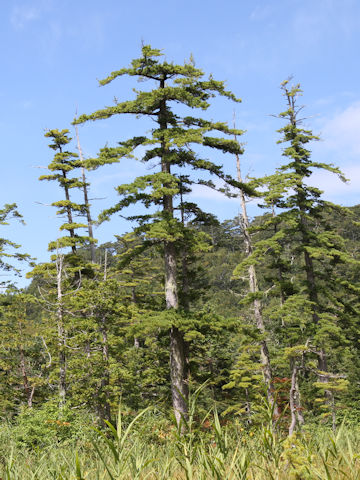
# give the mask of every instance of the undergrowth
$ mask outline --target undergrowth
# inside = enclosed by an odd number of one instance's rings
[[[85,419],[80,415],[77,419],[72,412],[62,413],[76,423],[72,426],[70,421],[44,417],[44,413],[26,422],[28,413],[22,415],[16,425],[4,424],[0,427],[0,480],[7,480],[168,480],[172,479],[181,480],[330,480],[335,479],[360,480],[360,426],[341,426],[335,434],[325,427],[309,427],[288,437],[280,422],[273,422],[271,415],[260,425],[244,427],[237,419],[224,421],[215,410],[200,417],[196,414],[196,391],[190,402],[188,419],[184,419],[180,427],[176,428],[153,410],[147,409],[134,416],[120,412],[114,426],[108,422],[106,429],[97,429],[80,423]],[[51,407],[46,413],[54,415]],[[73,436],[76,429],[79,433],[78,437]],[[43,427],[43,440],[39,433]]]

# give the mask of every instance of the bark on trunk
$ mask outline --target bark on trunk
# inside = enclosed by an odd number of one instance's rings
[[[174,243],[166,242],[164,247],[165,265],[165,287],[166,309],[178,309],[178,296],[177,292],[176,271],[176,256]]]
[[[86,213],[88,228],[88,235],[90,239],[90,250],[91,260],[92,263],[95,263],[95,244],[91,240],[95,239],[94,238],[93,233],[93,223],[90,210],[90,206],[88,196],[88,188],[87,190],[88,185],[86,182],[85,168],[82,165],[82,175],[83,187],[84,203],[86,207]],[[79,137],[78,130],[77,126],[75,124],[75,129],[80,160],[84,166],[84,159]]]
[[[70,198],[69,189],[66,183],[67,178],[66,171],[62,169],[62,174],[64,181],[64,187],[65,197],[68,204],[66,207],[67,216],[69,225],[74,223],[73,221],[72,212],[70,204]],[[76,238],[75,237],[75,233],[74,229],[69,229],[69,234],[72,239]],[[75,256],[77,252],[76,245],[71,245],[72,252]],[[62,153],[62,149],[60,146],[60,153]]]
[[[27,400],[27,403],[29,408],[32,408],[33,405],[32,404],[35,391],[35,384],[31,389],[29,396]]]
[[[289,436],[291,436],[295,430],[297,423],[297,403],[296,399],[297,391],[296,387],[297,379],[298,368],[297,368],[295,360],[292,359],[290,362],[290,367],[292,372],[291,383],[290,393],[289,400],[290,406],[291,422],[289,428]]]
[[[108,392],[108,387],[110,383],[109,358],[109,346],[108,337],[107,320],[104,314],[101,319],[100,327],[100,331],[102,338],[102,348],[103,370],[100,383],[100,393],[102,397],[99,402],[98,408],[98,412],[100,420],[102,425],[105,425],[104,420],[111,421],[111,416],[110,405],[107,398]],[[106,281],[107,279],[107,251],[105,248],[104,269],[104,273],[103,280]]]
[[[182,247],[181,254],[182,278],[182,282],[181,295],[182,299],[181,306],[185,311],[189,311],[190,306],[189,299],[189,291],[190,293],[189,284],[188,261],[188,253],[185,243]],[[184,228],[185,228],[185,212],[183,200],[183,187],[181,183],[180,188],[180,205],[181,221]]]
[[[318,355],[318,371],[319,369],[318,378],[319,382],[325,384],[329,383],[328,367],[327,362],[327,357],[324,349],[321,349]],[[325,388],[324,390],[325,402],[328,406],[332,414],[332,418],[333,428],[335,423],[335,429],[336,427],[336,423],[334,403],[334,398],[333,394],[330,390]]]
[[[85,353],[88,359],[89,358],[91,357],[91,354],[90,341],[86,341],[84,349],[85,351]]]
[[[289,428],[289,436],[291,436],[296,429],[297,425],[301,426],[305,423],[303,415],[301,410],[301,406],[300,393],[298,383],[298,376],[299,368],[296,364],[296,360],[292,359],[290,362],[290,368],[292,373],[291,382],[290,394],[289,398],[291,418],[291,422]]]
[[[305,419],[303,413],[303,409],[301,403],[301,399],[299,385],[298,380],[298,376],[297,374],[295,387],[296,393],[296,406],[298,423],[301,427],[302,426],[305,424]]]
[[[291,418],[291,422],[289,428],[289,436],[291,436],[295,430],[298,425],[301,426],[305,423],[303,415],[301,409],[301,404],[300,393],[298,383],[298,379],[299,367],[296,363],[296,359],[290,359],[290,369],[292,373],[291,381],[291,385],[289,399]]]
[[[186,361],[185,357],[186,348],[183,333],[173,324],[170,329],[170,367],[171,381],[172,399],[175,417],[178,425],[180,425],[182,417],[186,419],[188,412],[187,399],[188,395],[187,376]],[[165,276],[165,297],[167,309],[178,309],[179,305],[177,287],[176,262],[176,254],[174,242],[168,241],[164,241],[164,248]],[[161,172],[171,174],[170,164],[168,157],[168,149],[165,141],[161,141]],[[167,114],[166,99],[160,101],[158,120],[160,130],[165,131],[167,128]],[[163,210],[165,218],[169,219],[173,219],[173,197],[170,195],[163,195]],[[160,82],[160,89],[165,88],[165,77]]]
[[[23,385],[28,405],[31,409],[32,405],[32,401],[34,386],[32,390],[31,391],[30,389],[26,368],[25,356],[23,348],[20,348],[20,366],[23,379]]]
[[[331,404],[332,422],[332,430],[335,435],[336,432],[336,412],[335,403],[335,399],[333,394],[331,394]]]
[[[283,287],[284,278],[283,275],[283,267],[281,263],[281,262],[280,258],[276,263],[277,271],[278,275],[278,279],[280,287],[280,307],[284,306],[285,301],[285,297]],[[274,204],[272,204],[272,217],[275,218],[276,216]],[[274,234],[276,235],[277,231],[278,231],[276,222],[274,222]],[[284,321],[282,318],[281,323],[282,321],[282,326],[285,326]]]
[[[64,406],[66,399],[67,388],[66,383],[66,359],[65,348],[66,340],[65,336],[66,334],[64,326],[62,295],[63,258],[63,255],[57,254],[56,264],[57,268],[57,312],[58,334],[59,362],[59,403],[60,407]]]
[[[187,401],[188,395],[187,374],[186,347],[183,333],[177,327],[173,325],[170,330],[170,364],[171,382],[172,398],[175,417],[179,426],[182,418],[187,419],[188,409]],[[176,277],[176,268],[175,249],[172,243],[165,244],[165,283],[166,305],[167,309],[178,309],[178,304]]]
[[[104,367],[101,380],[100,389],[102,396],[100,400],[99,409],[99,415],[101,423],[104,424],[104,420],[111,421],[110,412],[110,405],[107,398],[108,392],[108,387],[110,382],[109,361],[109,356],[108,337],[106,325],[106,319],[104,316],[101,321],[101,325],[100,330],[102,337],[102,354]]]
[[[172,325],[170,333],[170,362],[172,385],[172,397],[175,416],[178,426],[184,418],[186,421],[188,417],[188,407],[187,403],[188,393],[185,352],[185,344],[183,334],[179,331],[177,327],[173,326]]]
[[[274,392],[274,387],[272,379],[272,372],[269,352],[266,341],[264,338],[260,344],[262,369],[263,371],[263,375],[267,390],[267,398],[269,403],[274,409],[274,415],[278,416],[279,412],[275,401]],[[247,213],[245,194],[241,188],[239,194],[242,212],[241,217],[241,222],[244,236],[246,256],[250,256],[253,250],[252,243],[249,231],[249,221]],[[261,303],[259,299],[255,299],[253,302],[254,316],[257,328],[264,336],[265,332],[265,327],[261,309]],[[258,288],[256,271],[254,265],[250,265],[248,270],[249,280],[249,289],[251,293],[255,294],[259,291]],[[239,156],[236,155],[237,172],[239,184],[243,182],[241,174],[240,161]]]

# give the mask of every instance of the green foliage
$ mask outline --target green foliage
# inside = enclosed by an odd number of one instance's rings
[[[38,318],[39,310],[33,296],[16,291],[9,291],[0,297],[0,326],[1,330],[0,347],[0,389],[2,398],[0,415],[5,416],[12,415],[23,404],[30,405],[40,399],[46,391],[46,379],[44,375],[47,369],[44,363],[45,355],[42,339],[46,331],[45,325]]]
[[[209,249],[206,235],[191,227],[190,220],[206,219],[198,206],[184,201],[184,196],[192,191],[192,185],[203,181],[202,175],[215,176],[231,185],[240,185],[226,173],[221,165],[202,157],[205,146],[223,154],[241,154],[242,149],[238,142],[221,135],[241,135],[242,131],[229,128],[226,124],[184,115],[182,110],[193,109],[207,110],[211,99],[217,96],[239,101],[233,94],[225,89],[224,82],[215,81],[212,77],[204,81],[204,73],[195,67],[192,61],[179,65],[159,60],[162,56],[160,51],[144,44],[140,58],[132,61],[131,66],[114,72],[99,84],[105,85],[124,75],[135,77],[139,80],[149,80],[155,87],[147,91],[133,89],[135,99],[120,102],[115,98],[115,105],[75,119],[75,124],[129,114],[154,120],[153,126],[147,136],[135,137],[120,142],[118,147],[105,147],[99,153],[99,165],[133,155],[138,148],[142,154],[139,160],[145,163],[156,161],[159,167],[158,171],[134,179],[131,183],[118,186],[117,191],[122,198],[117,204],[102,212],[99,220],[108,220],[110,216],[134,205],[143,204],[147,212],[126,217],[139,223],[134,232],[144,237],[148,245],[161,245],[164,262],[165,284],[164,298],[167,312],[152,312],[143,316],[144,323],[148,324],[147,316],[162,329],[167,327],[171,337],[170,346],[170,371],[173,402],[178,421],[180,411],[184,414],[186,407],[188,363],[186,356],[188,341],[199,335],[195,331],[195,325],[185,333],[190,316],[178,314],[176,310],[190,311],[193,297],[190,293],[193,286],[189,265],[194,254]],[[195,173],[190,177],[185,169],[190,169]],[[176,271],[181,264],[182,276]]]
[[[20,270],[15,266],[11,263],[9,263],[9,259],[13,259],[16,261],[25,261],[30,262],[33,260],[29,255],[15,251],[21,247],[16,243],[5,238],[0,238],[0,270],[7,272],[11,271],[18,275],[20,274]],[[0,225],[5,226],[9,225],[9,221],[14,218],[18,220],[24,224],[22,216],[17,210],[17,206],[14,202],[13,204],[5,204],[3,208],[0,209]],[[4,286],[9,285],[10,281],[0,281],[1,285]]]
[[[88,204],[81,204],[71,201],[70,196],[70,192],[74,189],[78,189],[83,190],[85,186],[82,179],[72,176],[73,171],[83,167],[83,163],[79,159],[77,154],[68,151],[64,151],[63,147],[70,143],[72,139],[69,136],[69,130],[65,129],[60,131],[55,129],[46,132],[45,137],[51,138],[52,142],[48,146],[56,152],[53,159],[48,166],[49,170],[54,173],[40,176],[38,180],[56,181],[63,190],[65,198],[51,203],[51,205],[57,208],[57,215],[65,216],[67,220],[60,226],[60,231],[64,230],[68,232],[69,236],[59,238],[55,241],[49,243],[49,250],[52,251],[66,247],[70,247],[75,255],[77,246],[81,246],[96,241],[88,236],[76,234],[76,230],[86,228],[87,224],[76,222],[73,217],[76,215],[86,216],[89,208]]]
[[[13,437],[16,444],[20,447],[24,447],[30,449],[44,448],[60,444],[64,445],[69,444],[73,444],[78,441],[82,442],[85,438],[90,439],[92,435],[92,426],[94,419],[88,413],[71,410],[68,406],[64,406],[60,411],[57,404],[53,402],[46,402],[42,406],[35,409],[24,407],[17,416],[13,431]]]
[[[203,73],[190,62],[182,65],[175,65],[166,61],[160,62],[161,52],[148,46],[143,46],[140,59],[133,60],[131,66],[114,72],[99,84],[106,85],[124,74],[156,82],[156,88],[149,91],[135,91],[136,100],[121,102],[116,101],[116,106],[99,110],[90,115],[81,115],[74,123],[83,123],[87,121],[107,118],[120,114],[134,114],[140,116],[151,116],[157,124],[151,131],[149,137],[137,137],[121,142],[119,147],[101,149],[99,163],[104,158],[118,159],[131,154],[140,146],[146,147],[142,159],[146,163],[160,156],[164,164],[161,171],[137,178],[131,184],[118,186],[117,191],[123,198],[119,203],[102,213],[100,217],[103,220],[131,205],[141,201],[147,209],[150,205],[161,206],[164,198],[170,197],[175,200],[181,192],[179,176],[170,171],[170,167],[191,167],[195,170],[203,170],[234,184],[233,180],[225,174],[220,166],[199,157],[192,147],[197,145],[208,146],[227,153],[241,153],[241,148],[237,142],[208,135],[220,133],[229,135],[242,134],[239,130],[230,129],[226,124],[192,117],[181,117],[170,108],[171,104],[178,103],[188,107],[206,110],[209,106],[208,100],[218,95],[237,101],[234,95],[225,90],[224,84],[211,78],[207,81],[202,81]],[[157,209],[150,215],[137,215],[136,219],[140,221],[139,231],[145,231],[148,239],[154,241],[176,241],[184,238],[184,228],[170,209]],[[188,185],[197,180],[192,180]]]
[[[340,381],[338,390],[335,384],[332,393],[332,380],[347,377],[343,367],[353,353],[347,347],[347,316],[345,312],[349,310],[348,301],[352,302],[350,291],[357,288],[356,281],[339,281],[339,272],[344,267],[343,273],[358,261],[346,248],[345,240],[333,227],[332,220],[341,207],[330,204],[321,199],[322,191],[309,185],[312,173],[317,170],[327,170],[345,180],[339,169],[331,165],[312,161],[309,143],[318,139],[310,130],[303,127],[299,114],[302,109],[297,103],[301,90],[299,85],[290,86],[286,80],[281,86],[287,105],[286,110],[277,116],[287,122],[279,131],[282,136],[278,143],[283,144],[282,155],[286,161],[275,173],[261,179],[253,179],[252,186],[262,190],[262,207],[269,212],[254,222],[250,232],[252,236],[252,250],[249,256],[242,260],[234,270],[234,278],[241,278],[250,266],[256,266],[260,287],[259,292],[247,295],[241,302],[246,306],[257,297],[263,304],[263,313],[267,319],[268,338],[276,374],[289,385],[286,395],[290,395],[290,378],[296,370],[301,382],[301,388],[307,397],[305,401],[314,396],[314,386],[320,389],[327,413],[336,411],[333,405],[335,392],[344,394],[348,381]],[[314,414],[316,409],[309,403],[311,409]],[[295,396],[300,399],[300,390]],[[342,215],[348,215],[347,209]]]
[[[14,452],[32,451],[27,468],[12,455],[5,439],[0,447],[5,466],[0,478],[47,478],[115,478],[257,479],[358,478],[359,419],[360,369],[359,291],[358,274],[360,257],[359,206],[346,209],[322,200],[322,192],[310,183],[312,172],[326,170],[346,181],[338,167],[313,160],[309,145],[318,139],[299,117],[300,86],[284,81],[281,86],[287,107],[277,116],[285,123],[279,131],[284,163],[271,175],[245,183],[232,179],[222,165],[228,157],[244,153],[236,138],[244,132],[204,117],[216,96],[240,102],[222,83],[204,75],[191,59],[180,66],[167,61],[160,50],[144,45],[139,58],[99,82],[105,86],[125,75],[148,83],[149,89],[134,89],[132,98],[76,118],[76,124],[130,114],[145,121],[146,134],[123,139],[116,145],[101,148],[98,157],[85,160],[69,150],[69,130],[50,130],[46,134],[54,154],[46,175],[39,177],[60,187],[64,197],[52,202],[58,216],[65,217],[60,229],[62,237],[50,243],[51,261],[33,267],[31,287],[25,292],[9,290],[0,296],[0,416],[14,422],[0,429],[0,437],[12,437]],[[101,222],[116,214],[125,215],[137,224],[133,231],[95,249],[88,201],[84,191],[89,185],[78,169],[92,170],[128,157],[146,163],[152,171],[116,188],[120,200],[100,215]],[[188,199],[195,185],[203,185],[236,198],[235,187],[248,197],[259,195],[264,213],[252,221],[248,232],[238,218],[221,222]],[[175,328],[182,343],[183,385],[193,391],[177,429],[169,423],[172,370],[167,359],[172,344],[168,334]],[[11,260],[30,260],[15,242],[2,238],[0,242],[0,270],[17,271]],[[264,345],[271,355],[271,395],[277,396],[278,413],[270,402],[263,404]],[[15,204],[6,204],[0,211],[0,225],[22,219]],[[64,373],[67,402],[59,408],[57,396],[61,368]],[[331,424],[334,432],[342,419],[353,427],[332,436],[324,429]],[[254,325],[252,308],[260,304],[264,328]],[[256,267],[256,288],[247,294],[250,268]],[[41,448],[49,449],[49,465],[35,453]],[[89,424],[96,420],[105,430],[89,433]],[[121,397],[122,408],[116,428],[112,424]],[[53,444],[64,450],[60,461],[52,451]],[[295,414],[296,432],[285,438]],[[84,202],[72,201],[83,192]],[[164,291],[174,294],[171,304]],[[89,235],[78,233],[87,227]]]
[[[35,478],[39,480],[72,478],[89,480],[96,478],[123,480],[128,479],[198,479],[221,480],[225,478],[240,480],[251,478],[261,480],[276,479],[280,480],[323,479],[327,478],[357,480],[359,471],[359,452],[360,443],[359,428],[341,426],[336,436],[323,428],[309,428],[303,433],[297,433],[287,438],[270,423],[264,423],[260,431],[246,430],[233,423],[224,424],[215,411],[200,421],[196,420],[184,435],[178,435],[171,425],[162,424],[162,429],[152,428],[159,419],[156,413],[146,410],[128,420],[122,411],[116,426],[109,423],[105,431],[83,431],[76,438],[62,437],[59,432],[62,427],[57,425],[58,435],[45,429],[41,433],[52,444],[36,443],[35,429],[29,435],[30,443],[22,443],[19,426],[2,425],[0,432],[0,449],[2,460],[0,467],[0,474],[3,478],[29,480]],[[155,436],[151,442],[143,433],[146,423]],[[28,432],[31,419],[24,415],[24,431]],[[33,428],[38,428],[39,422],[47,419],[45,414]],[[51,417],[51,408],[47,413]]]
[[[258,330],[252,325],[247,325],[243,324],[239,328],[238,334],[239,338],[236,360],[230,371],[229,378],[230,382],[222,386],[223,390],[235,390],[236,403],[228,408],[225,413],[232,412],[240,416],[244,419],[244,423],[253,423],[253,413],[251,410],[251,405],[258,403],[261,397],[264,387],[260,361],[260,347],[261,335]]]

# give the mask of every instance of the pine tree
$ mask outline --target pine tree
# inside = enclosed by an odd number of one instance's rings
[[[185,236],[185,229],[177,214],[179,207],[177,203],[180,193],[180,171],[185,167],[210,173],[234,185],[239,185],[225,174],[221,166],[199,156],[192,146],[208,147],[223,153],[242,153],[238,143],[231,139],[220,138],[218,134],[239,134],[243,132],[230,129],[226,124],[188,116],[183,118],[172,104],[178,104],[183,107],[206,110],[212,97],[219,95],[237,102],[236,97],[230,92],[226,91],[223,82],[216,81],[211,77],[207,80],[203,80],[204,73],[195,67],[192,60],[182,66],[160,60],[161,52],[146,45],[142,49],[142,55],[139,59],[133,60],[131,66],[114,72],[99,83],[104,86],[121,76],[128,75],[143,81],[149,80],[155,83],[155,88],[149,91],[135,91],[136,99],[122,102],[115,100],[115,105],[78,118],[74,123],[82,123],[92,120],[106,119],[115,115],[130,114],[151,119],[156,123],[149,136],[136,137],[120,142],[119,147],[101,149],[98,162],[106,162],[131,154],[139,146],[145,147],[146,151],[142,158],[145,163],[159,159],[160,171],[140,177],[130,184],[118,186],[117,191],[123,198],[119,203],[105,212],[101,218],[106,218],[128,206],[142,202],[146,208],[154,207],[150,214],[132,216],[132,220],[138,220],[140,224],[138,230],[144,233],[147,239],[154,243],[162,242],[165,268],[165,304],[169,313],[170,331],[170,358],[173,407],[178,424],[187,414],[187,384],[186,347],[182,330],[175,313],[179,310],[179,285],[177,269],[178,245]],[[209,186],[216,188],[215,184],[208,181]],[[204,182],[201,178],[198,183]]]
[[[77,146],[81,163],[82,179],[82,187],[84,202],[84,208],[86,215],[87,222],[88,228],[88,232],[90,251],[91,262],[95,264],[95,245],[96,241],[93,234],[93,222],[91,214],[89,199],[89,195],[88,191],[89,189],[89,185],[86,180],[86,162],[83,155],[82,148],[80,143],[80,139],[77,126],[75,126],[76,137],[77,141]]]
[[[49,251],[57,251],[52,257],[50,262],[37,265],[27,276],[42,278],[46,286],[46,291],[40,291],[46,309],[50,310],[56,322],[57,330],[57,350],[59,373],[59,400],[60,406],[64,406],[68,390],[66,349],[67,335],[67,320],[68,312],[65,306],[65,298],[74,293],[74,288],[80,288],[81,282],[81,272],[86,266],[78,254],[78,247],[95,241],[93,238],[76,234],[78,229],[88,227],[88,225],[76,222],[75,215],[87,216],[89,205],[76,203],[71,200],[71,190],[76,189],[82,189],[86,188],[85,182],[73,176],[73,171],[83,166],[77,155],[64,149],[71,141],[68,129],[60,130],[55,129],[47,132],[44,136],[53,140],[48,146],[56,152],[53,159],[48,166],[50,174],[40,176],[39,180],[56,181],[63,190],[64,198],[51,204],[57,208],[57,215],[65,215],[66,221],[61,225],[60,230],[69,232],[67,236],[63,236],[49,243]],[[71,248],[71,253],[63,253],[63,248]]]
[[[344,241],[331,227],[325,217],[325,211],[335,211],[340,208],[323,200],[319,189],[308,184],[311,174],[317,169],[330,171],[345,180],[340,170],[332,165],[312,160],[308,144],[319,139],[312,132],[302,126],[303,120],[298,117],[303,107],[297,106],[297,100],[302,92],[299,84],[290,88],[288,79],[281,86],[288,108],[277,116],[288,123],[278,131],[283,135],[278,143],[285,144],[282,155],[289,160],[272,175],[255,181],[256,186],[265,186],[263,206],[271,210],[257,230],[266,234],[255,244],[253,253],[249,260],[254,264],[267,264],[269,269],[268,276],[272,282],[272,296],[278,296],[278,302],[274,301],[268,310],[269,316],[278,321],[278,327],[282,337],[281,344],[289,349],[285,356],[290,362],[293,385],[295,388],[298,373],[304,369],[304,355],[309,358],[316,356],[318,365],[317,370],[318,381],[324,384],[323,390],[326,394],[328,404],[332,403],[331,379],[335,377],[329,371],[329,357],[331,349],[332,368],[336,368],[336,358],[339,347],[343,346],[342,354],[347,355],[346,338],[340,327],[345,308],[344,303],[345,297],[338,293],[343,290],[342,282],[335,274],[336,265],[355,263],[344,247]],[[294,404],[294,387],[290,401]],[[290,431],[294,429],[295,416]],[[294,355],[298,351],[302,351],[301,355]]]
[[[8,261],[12,258],[16,261],[24,261],[31,262],[32,260],[29,254],[20,253],[16,250],[20,248],[18,244],[5,238],[0,238],[0,270],[7,272],[14,272],[16,275],[20,275],[20,271],[21,270]],[[17,205],[15,203],[11,204],[5,204],[3,208],[0,209],[0,225],[7,226],[12,218],[15,218],[24,224],[22,216],[17,209]],[[13,282],[7,281],[1,281],[0,285],[7,286]]]
[[[278,411],[274,395],[273,377],[269,351],[264,319],[262,308],[261,300],[258,296],[259,292],[258,278],[256,269],[254,263],[249,262],[247,268],[249,288],[249,292],[253,299],[252,301],[255,323],[262,336],[260,343],[260,352],[263,375],[267,393],[267,399],[269,403],[274,409],[274,415],[278,417]],[[240,219],[243,231],[246,257],[250,258],[253,251],[253,244],[250,231],[250,225],[246,203],[246,194],[243,188],[239,188],[239,194],[241,209]],[[240,159],[237,153],[236,160],[238,178],[239,184],[243,183],[241,172]],[[237,268],[233,273],[236,275]]]
[[[56,152],[52,161],[47,168],[54,173],[40,176],[38,180],[56,181],[63,190],[65,198],[50,204],[58,208],[57,215],[65,215],[67,221],[60,227],[60,231],[68,231],[68,236],[64,236],[49,244],[50,251],[65,247],[70,247],[73,255],[73,260],[76,260],[77,249],[79,245],[83,245],[88,242],[93,243],[94,241],[93,237],[76,234],[76,230],[90,227],[87,224],[75,222],[75,215],[86,216],[89,214],[89,206],[87,203],[81,204],[71,201],[71,197],[70,193],[72,189],[78,189],[83,190],[86,186],[86,182],[76,177],[70,176],[70,173],[83,166],[81,161],[78,158],[77,154],[64,150],[65,145],[69,144],[72,140],[68,135],[69,131],[67,129],[61,130],[54,129],[47,132],[44,136],[52,139],[52,143],[48,146]]]

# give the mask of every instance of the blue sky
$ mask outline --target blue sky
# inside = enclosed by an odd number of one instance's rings
[[[46,166],[51,160],[52,154],[43,135],[47,128],[69,128],[75,112],[88,113],[112,103],[112,98],[129,99],[132,95],[131,88],[140,86],[124,78],[105,87],[99,87],[97,80],[126,65],[139,54],[142,41],[163,50],[167,59],[181,63],[192,54],[198,67],[220,80],[226,80],[228,87],[244,101],[236,106],[237,126],[246,131],[242,139],[246,144],[242,162],[243,173],[253,175],[271,173],[281,162],[281,147],[276,144],[281,123],[271,115],[283,110],[283,101],[279,87],[280,82],[291,75],[303,86],[308,126],[323,139],[312,147],[314,159],[330,162],[340,166],[351,181],[347,186],[329,174],[314,174],[313,182],[325,191],[325,198],[346,205],[360,204],[360,92],[358,51],[360,46],[360,3],[356,0],[267,0],[184,1],[105,0],[101,2],[92,0],[9,0],[0,4],[2,27],[0,32],[2,74],[0,84],[2,151],[0,204],[16,202],[27,223],[26,227],[13,224],[2,228],[2,235],[23,245],[23,250],[43,261],[47,259],[47,244],[58,236],[59,221],[49,204],[59,199],[59,192],[54,185],[36,180],[45,171],[37,167]],[[110,119],[80,127],[81,142],[86,155],[93,156],[107,141],[109,145],[150,128],[144,122],[128,119]],[[115,186],[128,181],[136,174],[144,173],[143,167],[129,162],[123,162],[115,166],[103,168],[90,174],[91,196],[102,199],[93,202],[96,214],[116,201]],[[234,217],[238,211],[238,202],[198,188],[193,199],[222,219]],[[100,242],[111,241],[114,235],[130,230],[132,226],[115,217],[110,223],[95,229]],[[210,118],[232,122],[234,105],[224,100],[215,102],[209,113]],[[225,168],[230,174],[235,172],[233,159],[226,158]]]

